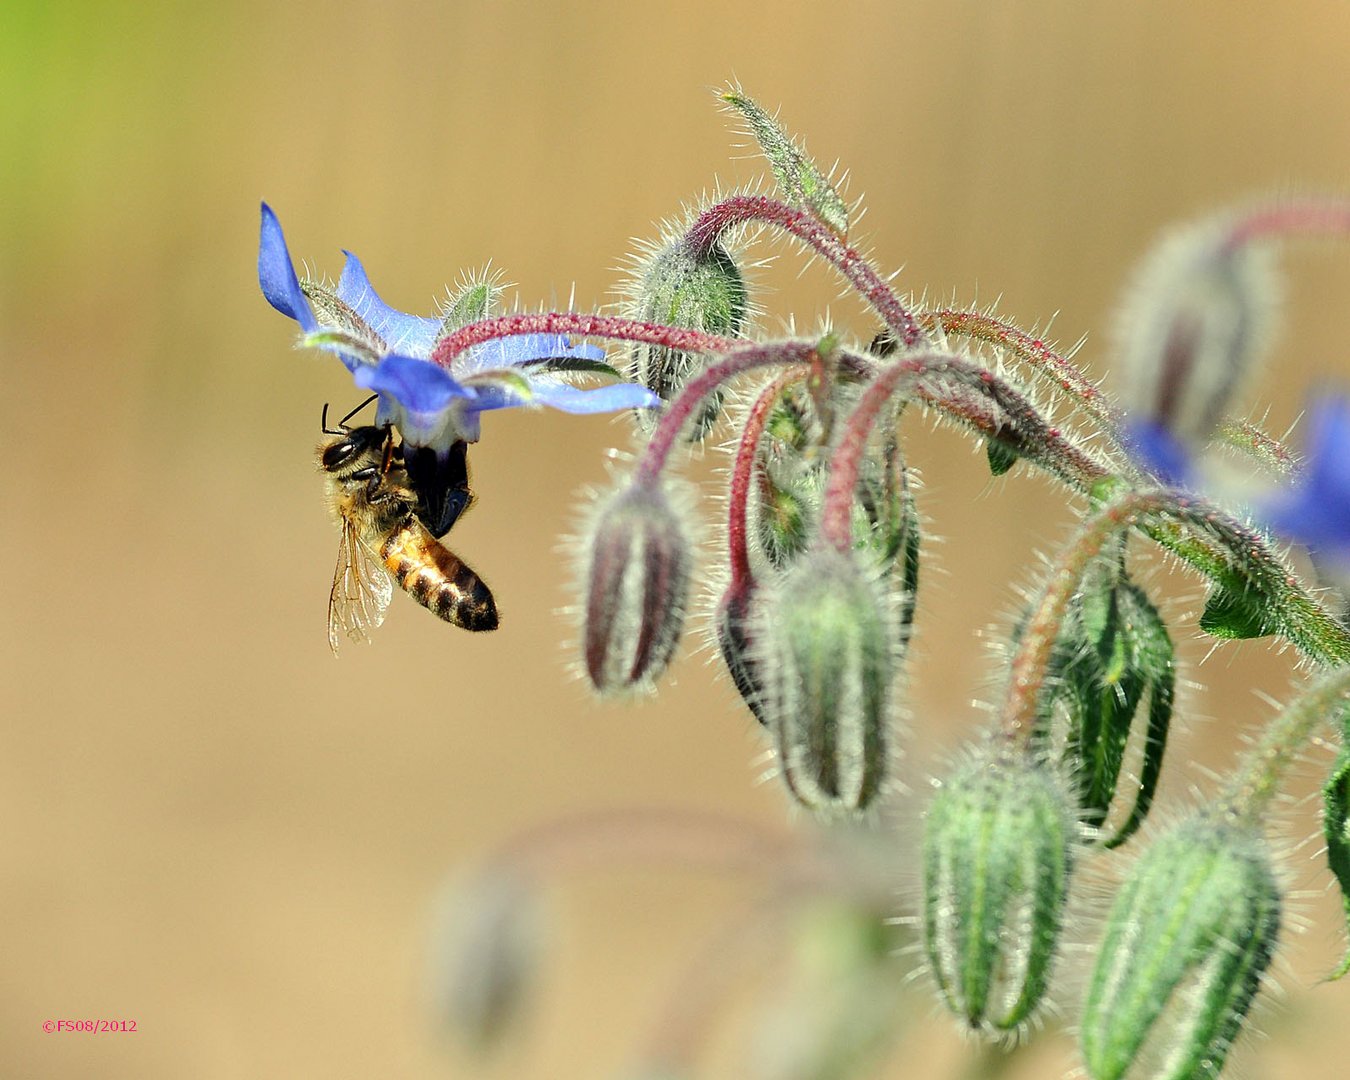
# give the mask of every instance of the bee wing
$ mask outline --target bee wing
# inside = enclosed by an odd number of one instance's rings
[[[392,582],[389,572],[360,539],[350,522],[344,520],[341,528],[338,554],[330,596],[328,615],[328,639],[334,654],[338,653],[340,629],[352,642],[363,643],[369,642],[369,632],[381,624],[392,595]]]

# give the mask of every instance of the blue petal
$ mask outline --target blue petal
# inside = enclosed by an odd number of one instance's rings
[[[1271,528],[1287,538],[1304,544],[1314,551],[1340,558],[1350,556],[1350,399],[1333,397],[1317,401],[1309,410],[1311,418],[1307,445],[1308,459],[1306,470],[1294,485],[1268,500],[1262,509],[1262,517]]]
[[[1270,528],[1286,538],[1303,544],[1316,551],[1350,553],[1350,502],[1325,498],[1312,486],[1305,484],[1267,501],[1262,508],[1261,517]]]
[[[495,339],[474,347],[454,360],[452,365],[456,371],[465,376],[484,371],[518,366],[533,361],[561,357],[605,360],[604,348],[588,343],[573,346],[564,334],[526,334]]]
[[[509,387],[490,385],[475,387],[478,395],[466,408],[473,413],[525,405],[544,405],[571,414],[593,414],[632,408],[657,407],[663,404],[662,399],[636,383],[618,383],[592,388],[582,388],[559,382],[536,380],[531,383],[533,393],[527,401]]]
[[[319,325],[302,291],[277,217],[267,204],[261,206],[262,217],[258,261],[258,274],[260,286],[265,297],[275,309],[296,320],[306,332],[318,329]]]
[[[354,372],[354,380],[358,386],[395,400],[407,412],[425,418],[444,412],[458,400],[478,396],[475,391],[462,385],[444,369],[428,361],[400,354],[388,354],[376,365],[363,365]]]
[[[1315,402],[1310,409],[1310,423],[1307,447],[1308,465],[1308,483],[1325,497],[1340,501],[1344,505],[1350,505],[1350,397],[1328,397]]]
[[[351,253],[344,251],[346,262],[337,287],[337,295],[347,304],[386,342],[390,352],[423,358],[429,355],[442,327],[439,319],[415,316],[398,311],[385,304],[374,290],[359,259]]]
[[[1155,477],[1160,483],[1170,486],[1184,486],[1190,473],[1190,462],[1188,450],[1169,430],[1153,420],[1127,420],[1122,433],[1127,450],[1135,461]]]
[[[592,388],[582,388],[563,383],[555,384],[535,384],[535,401],[561,411],[573,414],[590,414],[614,411],[631,408],[655,408],[665,404],[660,397],[637,383],[619,382]]]

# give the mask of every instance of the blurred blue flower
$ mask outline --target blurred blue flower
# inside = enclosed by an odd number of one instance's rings
[[[571,385],[559,374],[569,367],[603,371],[604,350],[591,344],[572,345],[564,335],[534,334],[497,339],[475,347],[456,357],[448,370],[427,360],[441,336],[457,328],[436,318],[413,316],[390,308],[376,295],[358,258],[349,252],[337,288],[298,279],[277,215],[263,203],[258,265],[259,284],[266,299],[280,312],[297,321],[303,331],[302,344],[335,353],[352,373],[356,385],[380,395],[376,423],[396,425],[407,448],[427,448],[443,458],[456,442],[474,442],[480,438],[480,416],[483,411],[518,406],[546,406],[570,413],[587,414],[661,405],[660,398],[643,387],[626,381],[587,389]]]
[[[1158,421],[1126,419],[1122,432],[1124,444],[1134,462],[1147,471],[1160,483],[1169,487],[1186,487],[1190,485],[1192,471],[1190,451],[1179,437]]]
[[[1309,410],[1310,419],[1305,468],[1294,484],[1268,499],[1262,509],[1262,517],[1271,528],[1289,539],[1304,544],[1316,555],[1332,563],[1350,564],[1350,396],[1329,396],[1313,402]]]

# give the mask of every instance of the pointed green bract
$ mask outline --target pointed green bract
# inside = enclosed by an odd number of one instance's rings
[[[991,439],[986,442],[986,456],[990,470],[993,476],[998,477],[1007,473],[1019,459],[1020,455],[1017,451],[1001,441],[995,439]]]
[[[330,328],[311,331],[302,335],[300,343],[303,348],[324,348],[331,347],[345,354],[360,358],[362,362],[373,364],[377,363],[381,354],[370,346],[370,342],[359,334],[351,331]]]
[[[1281,899],[1265,843],[1251,828],[1201,815],[1164,835],[1145,852],[1112,907],[1089,986],[1079,1035],[1088,1075],[1095,1080],[1122,1080],[1126,1075],[1172,1080],[1217,1077],[1274,953],[1280,925]]]
[[[1086,576],[1080,597],[1066,619],[1050,664],[1051,690],[1044,702],[1035,738],[1040,746],[1054,744],[1053,725],[1063,723],[1061,761],[1076,787],[1080,821],[1102,830],[1117,796],[1132,732],[1140,716],[1146,716],[1133,801],[1128,810],[1116,815],[1120,824],[1103,834],[1102,846],[1117,847],[1132,835],[1146,818],[1160,777],[1172,715],[1176,681],[1173,644],[1163,619],[1144,591],[1131,581],[1117,562],[1106,562]]]
[[[734,88],[721,93],[721,98],[745,119],[749,132],[760,146],[786,202],[811,213],[840,237],[848,235],[849,215],[847,205],[827,177],[807,156],[797,142],[761,106]]]
[[[486,272],[472,276],[464,286],[452,295],[443,312],[440,336],[444,336],[471,323],[488,318],[497,311],[501,292],[500,282],[496,274]]]
[[[1200,628],[1210,635],[1227,640],[1244,640],[1267,636],[1277,629],[1270,624],[1267,605],[1259,595],[1242,589],[1231,589],[1216,585],[1212,588],[1199,621]]]

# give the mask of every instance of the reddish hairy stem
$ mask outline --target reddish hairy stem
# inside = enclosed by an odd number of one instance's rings
[[[683,426],[707,395],[731,377],[759,367],[806,362],[815,350],[814,343],[794,341],[762,344],[741,344],[728,356],[689,381],[661,416],[634,476],[634,485],[655,483]]]
[[[765,196],[739,195],[721,201],[701,213],[684,238],[696,256],[705,256],[724,231],[740,224],[757,221],[779,228],[800,240],[832,264],[875,309],[903,346],[912,347],[924,338],[923,330],[887,283],[862,255],[811,214]]]
[[[1035,461],[1076,486],[1086,489],[1109,473],[1066,440],[1058,430],[1050,427],[1023,398],[987,370],[957,355],[934,351],[901,356],[882,369],[864,391],[847,422],[836,447],[823,500],[820,529],[821,538],[843,552],[851,549],[852,497],[866,445],[883,406],[907,382],[915,382],[925,374],[950,376],[963,389],[975,391],[1006,415],[1011,424],[1006,425],[1022,442]],[[956,395],[944,396],[941,389],[919,386],[906,387],[914,397],[976,426],[988,437],[997,437],[1003,422],[989,422],[988,416],[978,416]]]
[[[1179,500],[1175,492],[1147,490],[1127,493],[1085,522],[1068,546],[1058,556],[1036,609],[1024,630],[1010,669],[1008,692],[1003,711],[1002,733],[1008,740],[1027,739],[1035,727],[1048,664],[1072,599],[1079,587],[1087,569],[1108,543],[1150,514],[1176,506]]]
[[[734,595],[748,586],[752,576],[747,547],[747,525],[748,499],[759,442],[770,414],[784,389],[793,382],[801,380],[806,372],[799,370],[784,372],[768,384],[756,399],[745,419],[729,485],[728,512],[728,548],[731,578],[730,589]]]
[[[469,324],[445,336],[436,346],[429,359],[444,367],[449,367],[454,358],[473,346],[504,337],[532,334],[564,334],[638,342],[685,351],[717,353],[728,352],[743,343],[738,340],[710,334],[702,331],[604,315],[560,312],[522,313],[491,318]]]
[[[1235,248],[1256,239],[1304,234],[1318,236],[1350,235],[1350,203],[1344,200],[1315,198],[1268,204],[1254,208],[1239,218],[1227,240],[1227,247]]]
[[[917,318],[927,326],[938,325],[947,333],[963,336],[1000,346],[1048,377],[1078,402],[1095,418],[1117,428],[1121,417],[1101,391],[1076,364],[1041,340],[1004,321],[980,312],[952,309],[941,309],[922,313]]]

